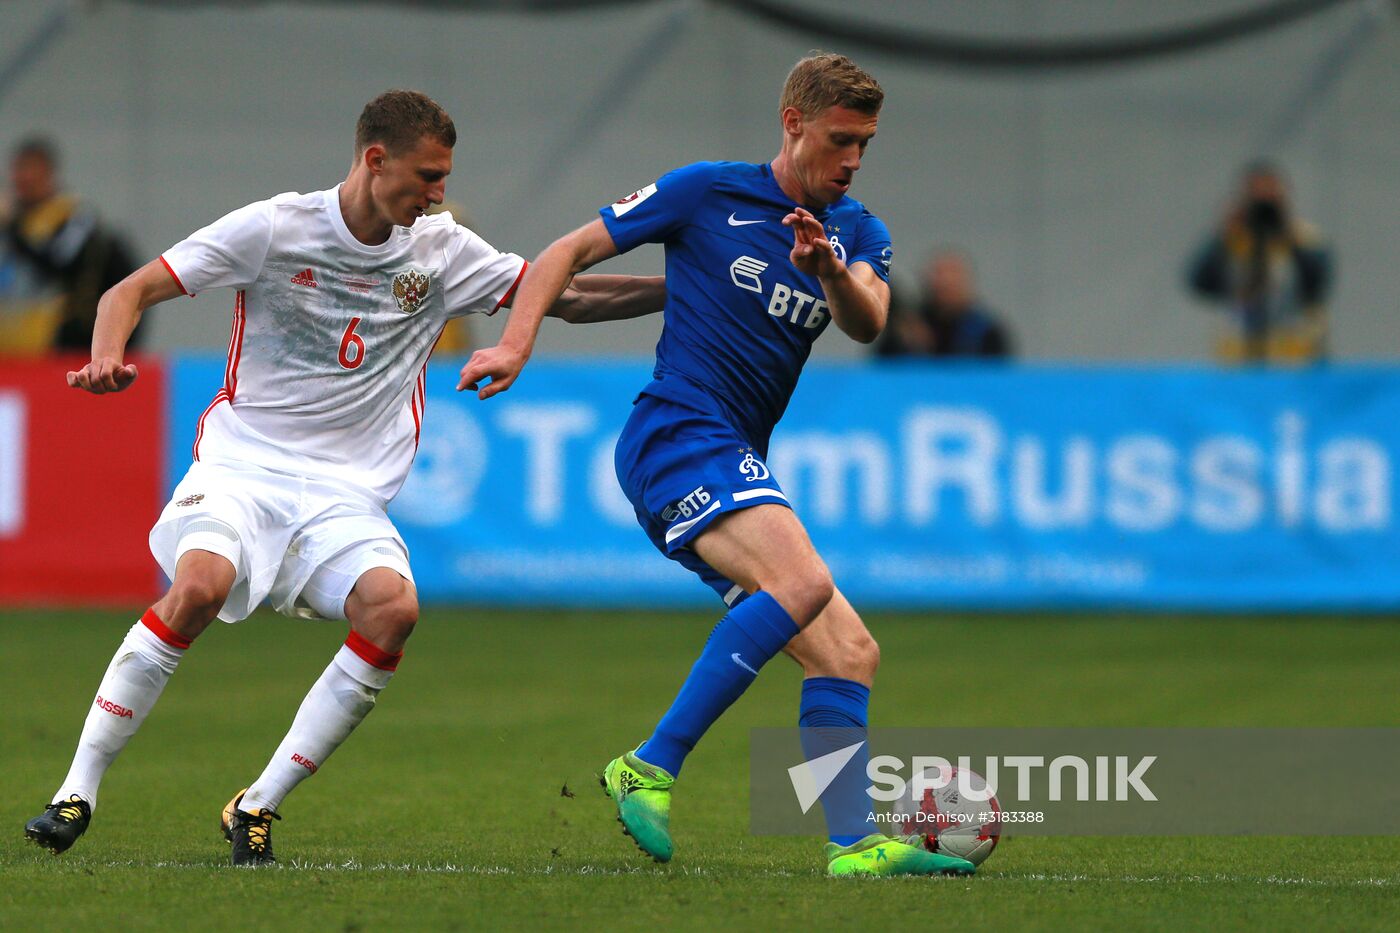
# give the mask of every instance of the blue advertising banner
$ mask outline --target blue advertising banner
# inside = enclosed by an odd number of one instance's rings
[[[1284,372],[1165,368],[812,365],[775,436],[768,461],[848,598],[867,607],[1129,607],[1252,610],[1400,608],[1400,539],[1393,516],[1394,466],[1400,454],[1400,369],[1340,367]],[[647,361],[535,361],[510,392],[486,402],[454,391],[460,362],[433,363],[427,373],[427,414],[417,461],[391,512],[409,546],[424,600],[567,605],[712,605],[713,593],[649,546],[614,478],[613,444],[650,369]],[[223,377],[223,360],[185,359],[173,367],[171,482],[185,470],[195,422]]]

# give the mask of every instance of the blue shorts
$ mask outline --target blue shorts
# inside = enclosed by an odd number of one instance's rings
[[[720,515],[762,504],[789,504],[758,451],[718,414],[645,394],[638,399],[617,443],[615,458],[618,479],[648,537],[662,553],[698,575],[731,607],[745,595],[743,589],[704,562],[687,545]]]

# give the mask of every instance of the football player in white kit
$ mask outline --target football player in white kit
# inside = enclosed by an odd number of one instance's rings
[[[224,286],[237,289],[224,383],[199,420],[192,464],[150,534],[151,550],[173,585],[127,633],[97,690],[70,770],[46,811],[25,826],[29,839],[59,854],[87,829],[103,774],[151,709],[187,648],[214,619],[241,621],[267,597],[282,614],[349,621],[349,637],[304,700],[287,734],[260,776],[225,807],[222,823],[236,865],[273,862],[269,827],[287,793],[318,769],[366,715],[394,672],[419,613],[406,547],[384,511],[404,480],[416,452],[424,411],[424,370],[434,342],[449,318],[507,307],[527,265],[518,255],[499,252],[445,214],[426,216],[442,200],[456,136],[452,120],[434,101],[414,91],[389,91],[367,104],[357,123],[355,160],[345,182],[325,192],[283,194],[236,210],[181,242],[113,288],[101,298],[90,363],[67,376],[69,385],[98,394],[126,389],[137,377],[137,367],[122,363],[126,341],[145,308],[170,298]],[[572,322],[619,319],[659,311],[664,303],[664,279],[581,275],[552,313]]]

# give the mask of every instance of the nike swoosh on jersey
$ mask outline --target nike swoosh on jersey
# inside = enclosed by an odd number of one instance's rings
[[[756,675],[758,672],[744,661],[739,653],[737,651],[731,655],[731,659],[734,663],[747,671]]]
[[[734,212],[727,218],[729,226],[742,226],[746,225],[767,222],[763,219],[745,220],[737,220]]]

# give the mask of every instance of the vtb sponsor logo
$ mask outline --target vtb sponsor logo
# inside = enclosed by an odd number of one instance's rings
[[[706,491],[704,487],[700,486],[683,498],[662,510],[662,519],[669,523],[681,518],[690,518],[711,502],[712,498],[711,494]]]
[[[298,753],[294,753],[291,757],[292,761],[302,766],[314,774],[318,769],[317,764],[313,761]]]
[[[785,319],[789,323],[812,329],[822,326],[830,316],[827,301],[780,282],[767,289],[761,277],[768,268],[767,262],[748,256],[741,256],[732,263],[729,270],[732,283],[741,289],[767,297],[767,311],[771,316]]]
[[[132,710],[119,704],[105,699],[99,695],[95,698],[95,706],[104,711],[120,718],[135,718]]]

